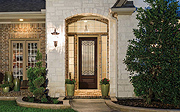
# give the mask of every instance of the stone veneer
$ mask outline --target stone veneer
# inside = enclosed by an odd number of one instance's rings
[[[132,39],[134,38],[133,29],[137,28],[138,21],[136,20],[136,16],[137,12],[136,12],[131,15],[118,15],[118,78],[117,82],[118,86],[117,96],[120,97],[134,97],[135,95],[133,91],[133,87],[131,83],[130,82],[129,76],[129,72],[125,69],[126,67],[124,63],[123,62],[124,57],[125,59],[126,53],[126,52],[128,44],[128,40]],[[136,7],[144,7],[148,6],[142,1],[144,0],[133,0]]]
[[[109,10],[114,5],[117,0],[60,0],[46,0],[46,15],[47,49],[47,60],[48,76],[49,82],[48,86],[49,90],[49,95],[54,97],[65,96],[65,35],[66,37],[65,30],[65,19],[73,17],[77,15],[82,15],[84,16],[93,14],[97,16],[100,16],[109,20],[109,75],[111,81],[110,92],[110,96],[127,97],[133,97],[133,88],[129,81],[128,74],[129,74],[125,69],[125,65],[123,64],[123,60],[125,57],[127,46],[128,45],[127,40],[134,38],[133,34],[132,29],[137,27],[137,23],[135,13],[132,15],[119,15],[117,20],[113,17]],[[59,32],[58,38],[52,35],[51,34],[54,28],[57,28],[57,32]],[[138,6],[138,7],[142,5],[142,0],[134,0],[134,4]],[[58,39],[58,46],[54,48],[53,41]]]
[[[45,67],[46,54],[45,52],[46,48],[45,43],[46,45],[45,34],[45,24],[43,23],[23,23],[21,24],[0,24],[0,72],[5,73],[5,71],[9,71],[9,39],[27,39],[25,38],[32,39],[39,39],[41,48],[40,47],[40,51],[43,55],[43,66]]]

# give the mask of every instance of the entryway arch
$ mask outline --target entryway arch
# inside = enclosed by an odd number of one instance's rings
[[[70,17],[69,17],[65,20],[66,26],[66,37],[65,41],[66,61],[66,78],[71,78],[76,80],[76,90],[79,89],[95,89],[99,90],[100,89],[99,85],[99,81],[103,78],[109,78],[109,20],[106,18],[102,16],[94,14],[83,14],[81,15],[77,15]],[[94,85],[94,87],[91,86]],[[95,76],[94,78],[92,77]]]

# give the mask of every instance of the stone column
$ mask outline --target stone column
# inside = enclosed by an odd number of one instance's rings
[[[109,18],[109,69],[110,85],[110,97],[116,97],[117,95],[117,19],[116,19],[111,16],[109,16],[110,20]]]

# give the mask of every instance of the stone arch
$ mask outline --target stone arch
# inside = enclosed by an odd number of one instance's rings
[[[73,11],[68,11],[63,13],[64,18],[66,19],[79,15],[95,15],[108,19],[107,16],[108,18],[109,13],[108,9],[107,11],[95,8],[78,8],[80,9],[71,10]]]

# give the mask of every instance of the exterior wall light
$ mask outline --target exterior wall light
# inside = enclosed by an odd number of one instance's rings
[[[53,33],[50,34],[55,35],[59,35],[61,33],[56,32],[56,28],[55,28]]]
[[[54,41],[54,46],[57,47],[58,41]]]
[[[19,21],[25,21],[23,19],[19,19]]]
[[[53,35],[57,35],[56,36],[60,34],[60,33],[57,32],[55,27],[54,32],[50,33]],[[54,42],[54,46],[57,47],[58,41],[54,40],[56,41],[52,41]]]

